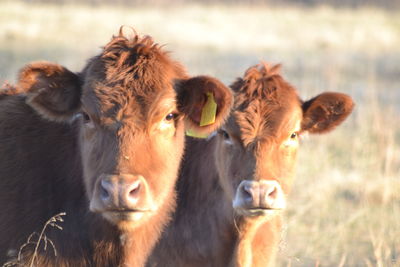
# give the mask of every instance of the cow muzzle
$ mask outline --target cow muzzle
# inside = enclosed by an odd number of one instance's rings
[[[117,223],[123,221],[137,221],[147,214],[153,212],[155,209],[150,197],[148,186],[143,176],[139,175],[125,174],[116,175],[106,174],[102,174],[95,184],[94,192],[90,201],[90,209],[92,212],[101,213],[105,218],[114,223]]]
[[[254,216],[273,215],[285,208],[286,202],[285,195],[280,185],[277,181],[273,180],[263,180],[257,181],[243,180],[239,185],[236,192],[233,202],[233,207],[236,212],[241,215],[246,216]]]

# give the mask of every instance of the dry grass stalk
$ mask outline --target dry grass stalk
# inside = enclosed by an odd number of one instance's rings
[[[22,266],[25,264],[22,262],[28,262],[25,260],[23,261],[24,253],[23,253],[26,248],[30,246],[34,246],[34,251],[29,261],[29,267],[33,267],[37,265],[35,265],[35,261],[37,258],[40,246],[42,245],[44,251],[47,251],[47,246],[51,246],[53,250],[54,256],[57,256],[57,251],[55,246],[52,240],[45,235],[45,233],[49,226],[60,230],[64,229],[57,223],[64,221],[62,217],[66,215],[65,211],[55,215],[48,220],[44,225],[40,233],[34,232],[30,235],[25,243],[20,247],[17,258],[13,260],[6,262],[2,267]],[[34,240],[36,236],[38,238]]]

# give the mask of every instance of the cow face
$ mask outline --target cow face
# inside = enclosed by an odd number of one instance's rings
[[[21,71],[19,84],[27,94],[27,102],[45,118],[61,122],[72,121],[74,125],[78,125],[84,183],[89,203],[90,211],[100,213],[103,217],[123,230],[132,229],[154,217],[167,213],[174,205],[174,186],[180,161],[184,147],[184,129],[205,133],[213,131],[223,120],[229,112],[232,101],[232,92],[216,79],[205,76],[188,78],[182,66],[171,60],[149,37],[128,39],[120,33],[106,46],[101,54],[90,61],[81,73],[77,75],[58,65],[42,62],[30,64]],[[201,112],[210,94],[214,96],[217,106],[215,122],[204,126],[199,126]]]
[[[286,197],[290,190],[294,174],[297,150],[299,145],[299,137],[307,132],[312,133],[323,133],[331,130],[345,119],[351,112],[353,105],[351,98],[345,95],[337,93],[324,93],[306,102],[301,101],[295,89],[288,84],[279,74],[279,66],[272,67],[264,64],[248,69],[244,78],[236,81],[232,86],[235,92],[235,104],[232,114],[225,125],[219,132],[215,151],[218,170],[222,186],[233,203],[233,207],[238,214],[245,216],[274,215],[285,207]]]

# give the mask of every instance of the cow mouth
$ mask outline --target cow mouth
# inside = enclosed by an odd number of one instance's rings
[[[154,211],[150,209],[108,209],[106,210],[100,211],[100,213],[121,214],[127,214],[144,213],[148,213]]]
[[[242,215],[247,217],[266,216],[276,215],[277,214],[283,210],[282,208],[269,208],[256,207],[252,208],[247,208],[237,209],[237,212]]]
[[[145,217],[149,215],[154,211],[150,209],[128,209],[119,210],[121,209],[116,209],[114,210],[106,210],[98,212],[100,213],[108,220],[115,223],[126,222],[136,222],[141,220]]]

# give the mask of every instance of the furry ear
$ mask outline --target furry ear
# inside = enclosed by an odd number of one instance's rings
[[[17,85],[18,91],[26,94],[27,98],[26,102],[36,110],[40,114],[47,119],[55,121],[63,121],[68,119],[80,108],[81,82],[78,76],[62,66],[48,62],[34,62],[26,66],[20,71]]]
[[[4,96],[15,95],[19,94],[20,93],[16,87],[7,82],[5,82],[1,85],[0,90],[0,97]]]
[[[233,92],[221,82],[214,78],[206,76],[197,76],[183,81],[179,84],[177,92],[178,94],[178,107],[181,112],[185,114],[185,125],[186,129],[202,135],[210,133],[220,127],[229,114],[233,104]],[[205,125],[202,122],[202,118],[203,114],[208,107],[210,103],[215,101],[216,106],[215,119]]]
[[[344,121],[352,111],[354,106],[353,100],[347,95],[339,93],[327,92],[328,93],[323,93],[303,103],[302,107],[303,111],[303,119],[301,127],[303,131],[307,131],[311,133],[324,133],[329,131],[333,129]]]

